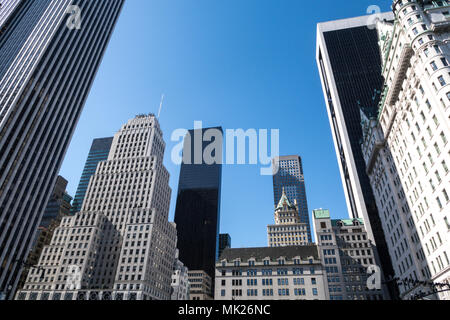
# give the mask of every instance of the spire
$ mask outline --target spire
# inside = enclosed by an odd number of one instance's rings
[[[283,186],[282,192],[282,196],[279,202],[277,208],[276,206],[276,210],[283,209],[285,205],[286,206],[289,208],[292,208],[293,206],[290,202],[286,194],[285,189]]]

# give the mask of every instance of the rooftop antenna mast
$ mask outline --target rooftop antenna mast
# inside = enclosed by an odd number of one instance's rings
[[[162,109],[165,96],[166,95],[162,94],[161,99],[159,110],[157,119],[158,118],[159,120],[160,116]]]

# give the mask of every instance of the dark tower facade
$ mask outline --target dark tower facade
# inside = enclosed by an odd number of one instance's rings
[[[231,248],[231,236],[228,234],[220,234],[219,237],[219,257],[220,257],[223,251],[227,248]]]
[[[195,136],[204,135],[209,129],[222,133],[222,127],[214,128],[194,130],[190,130],[185,140],[183,152],[184,158],[181,168],[179,182],[175,215],[175,222],[177,226],[178,238],[178,247],[180,254],[180,260],[191,270],[204,270],[214,279],[215,263],[218,257],[219,247],[219,233],[222,163],[206,164],[204,159],[196,164],[195,157],[196,151],[203,153],[205,149],[211,142],[202,142],[201,147],[195,143]],[[222,148],[222,140],[219,147]],[[216,151],[222,153],[222,149]]]
[[[112,33],[125,0],[90,1],[86,0],[11,0],[2,2],[0,9],[0,298],[8,299],[12,298],[35,233],[53,190],[60,167]]]
[[[97,168],[98,163],[102,161],[106,161],[108,157],[111,148],[113,137],[96,139],[93,142],[87,158],[79,184],[72,204],[71,213],[74,214],[81,211],[81,209],[89,183],[91,176],[94,175]]]
[[[354,219],[363,218],[370,240],[375,244],[378,253],[377,257],[386,277],[395,275],[394,273],[374,196],[367,173],[361,147],[362,134],[360,106],[374,106],[364,110],[370,115],[377,114],[377,106],[384,81],[381,73],[382,71],[378,34],[375,24],[375,20],[371,21],[368,16],[354,18],[327,22],[318,24],[317,41],[317,62],[322,83],[330,124],[348,208],[349,214]],[[391,298],[397,297],[399,293],[395,285],[389,288]],[[392,13],[382,14],[380,18],[389,20],[393,18]]]

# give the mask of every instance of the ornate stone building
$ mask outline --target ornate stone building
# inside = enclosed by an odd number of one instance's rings
[[[305,245],[309,244],[309,226],[305,223],[301,223],[301,218],[298,212],[297,200],[294,200],[294,204],[291,204],[283,187],[282,196],[275,210],[275,225],[270,225],[267,227],[269,248],[270,247]]]
[[[364,135],[362,147],[370,182],[374,193],[382,224],[396,276],[400,278],[400,293],[403,300],[419,296],[430,298],[450,299],[448,291],[427,295],[433,291],[430,283],[448,283],[450,279],[450,223],[450,176],[449,172],[450,160],[450,77],[450,48],[449,44],[450,28],[450,1],[430,1],[398,0],[393,2],[394,22],[378,22],[378,28],[382,61],[382,72],[385,82],[376,116],[367,114],[365,105],[362,109],[363,129]]]

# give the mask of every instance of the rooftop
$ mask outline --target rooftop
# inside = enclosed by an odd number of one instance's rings
[[[318,210],[313,210],[313,214],[316,219],[326,219],[330,218],[330,213],[328,209],[316,209]]]
[[[356,221],[359,225],[364,225],[364,223],[363,219],[357,218],[359,219],[341,219],[331,220],[332,225],[333,227],[338,226],[339,222],[340,223],[344,226],[354,226]]]
[[[230,249],[232,248],[225,249],[219,259],[219,261],[225,260],[232,261],[239,258],[243,261],[247,261],[250,259],[254,259],[258,261],[261,261],[268,257],[272,260],[276,260],[281,257],[283,257],[290,260],[299,256],[303,261],[311,257],[314,259],[319,259],[318,249],[316,245],[308,245],[306,246],[273,247],[246,248],[242,248]]]

